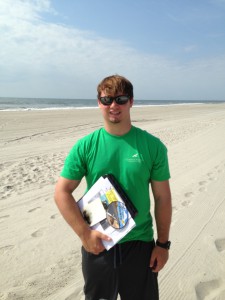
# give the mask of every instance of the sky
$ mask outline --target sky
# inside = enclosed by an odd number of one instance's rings
[[[96,99],[96,85],[106,76],[117,74],[127,77],[132,83],[134,87],[134,98],[152,100],[225,100],[225,0],[110,0],[0,0],[0,97],[68,98],[77,99]]]

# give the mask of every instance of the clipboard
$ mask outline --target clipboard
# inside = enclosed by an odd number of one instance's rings
[[[124,190],[116,179],[112,174],[107,174],[100,177],[96,182],[77,202],[80,210],[85,220],[89,225],[92,229],[97,230],[111,237],[111,241],[102,241],[106,249],[108,250],[121,240],[122,238],[136,226],[134,219],[138,212],[136,208]]]

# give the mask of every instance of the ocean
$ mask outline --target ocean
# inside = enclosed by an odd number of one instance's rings
[[[60,99],[54,98],[56,99],[50,98],[18,98],[0,97],[0,111],[14,111],[37,110],[49,110],[72,109],[78,109],[97,108],[97,99]],[[200,104],[221,103],[225,101],[220,101],[214,100],[216,101],[188,100],[134,100],[134,106],[148,106],[159,105],[163,106],[172,105],[196,104]]]

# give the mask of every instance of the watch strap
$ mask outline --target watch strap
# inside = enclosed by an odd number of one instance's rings
[[[164,243],[162,243],[157,240],[156,241],[156,245],[162,248],[169,250],[170,248],[171,243],[172,242],[168,241]]]

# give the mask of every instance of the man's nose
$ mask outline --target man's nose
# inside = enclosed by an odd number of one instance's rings
[[[115,99],[113,99],[113,101],[110,106],[111,107],[117,106],[120,105],[116,103]]]

